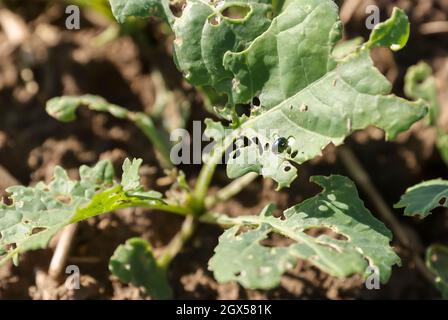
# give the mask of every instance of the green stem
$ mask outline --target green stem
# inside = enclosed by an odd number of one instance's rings
[[[192,208],[200,215],[204,214],[206,207],[206,198],[210,184],[217,166],[226,150],[233,142],[237,136],[237,132],[235,129],[232,134],[225,137],[222,141],[218,142],[212,150],[209,158],[205,163],[202,168],[200,172],[192,195],[193,199]]]
[[[193,234],[195,230],[197,225],[197,221],[195,221],[194,217],[190,215],[186,217],[182,225],[180,231],[176,235],[165,248],[163,253],[158,260],[158,264],[163,268],[167,268],[170,263],[174,258],[181,250],[184,245],[190,238]]]
[[[8,260],[9,261],[12,257],[14,265],[17,265],[15,260],[14,262],[14,256],[15,256],[19,253],[19,249],[17,248],[9,252],[4,256],[0,259],[0,267],[4,266]]]
[[[162,138],[154,124],[152,120],[149,116],[145,114],[140,112],[136,113],[128,112],[128,119],[134,122],[138,127],[145,135],[154,145],[160,156],[161,165],[165,168],[170,169],[174,167],[171,162],[170,157],[169,144]]]
[[[117,118],[132,121],[154,145],[156,150],[160,156],[159,160],[164,168],[170,169],[174,167],[170,159],[170,144],[163,137],[157,129],[149,116],[141,112],[133,112],[120,106],[110,103],[101,97],[93,95],[83,95],[81,96],[65,96],[53,98],[47,102],[46,111],[52,116],[60,121],[67,122],[73,121],[76,117],[75,110],[81,106],[85,106],[94,111],[108,113]]]
[[[157,203],[159,204],[154,204],[143,206],[142,207],[150,209],[163,211],[183,216],[189,216],[193,215],[193,211],[189,208],[185,206],[175,205],[177,204],[161,203]]]
[[[199,215],[203,214],[206,207],[205,204],[205,199],[212,179],[217,165],[221,159],[222,155],[224,152],[225,148],[218,147],[213,149],[211,157],[207,161],[203,166],[199,174],[198,179],[195,185],[195,188],[192,195],[193,199],[192,207],[197,213]]]
[[[240,192],[257,178],[258,174],[252,172],[245,175],[233,181],[226,186],[220,190],[214,195],[210,196],[205,199],[205,204],[207,208],[213,207],[216,203],[225,201],[231,198]]]

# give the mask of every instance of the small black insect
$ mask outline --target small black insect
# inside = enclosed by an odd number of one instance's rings
[[[282,137],[280,137],[273,143],[272,148],[272,152],[276,153],[277,154],[284,152],[287,149],[288,145],[288,141],[286,138]]]

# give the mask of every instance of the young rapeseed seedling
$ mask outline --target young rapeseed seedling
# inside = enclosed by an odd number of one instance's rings
[[[365,208],[353,182],[343,176],[313,177],[312,181],[324,188],[320,194],[284,211],[282,219],[273,216],[274,205],[267,206],[258,216],[241,216],[233,218],[212,211],[212,204],[226,199],[257,175],[276,180],[279,189],[288,187],[297,176],[296,166],[316,157],[329,144],[339,145],[354,131],[373,125],[383,129],[390,140],[425,116],[428,110],[422,101],[412,102],[390,95],[391,84],[374,66],[368,52],[371,48],[383,46],[396,50],[403,48],[409,38],[409,23],[406,15],[401,9],[395,9],[390,19],[375,28],[367,42],[351,50],[338,50],[336,44],[343,36],[337,7],[332,0],[223,0],[219,1],[187,0],[180,17],[173,16],[168,0],[109,0],[117,21],[123,22],[130,16],[157,16],[164,20],[174,33],[174,58],[179,69],[190,83],[208,94],[218,116],[230,122],[227,128],[221,123],[206,119],[206,134],[218,142],[206,160],[192,190],[181,174],[179,181],[186,193],[185,202],[178,203],[155,192],[143,190],[138,177],[139,160],[125,161],[121,183],[114,181],[110,162],[101,162],[93,168],[81,167],[81,181],[70,180],[61,168],[56,169],[54,181],[48,185],[40,184],[33,188],[19,187],[10,188],[13,204],[0,206],[0,247],[7,259],[27,250],[45,247],[52,235],[67,224],[124,207],[143,207],[182,215],[186,218],[182,228],[160,257],[154,257],[150,245],[143,241],[134,239],[119,247],[111,260],[109,269],[123,281],[142,286],[154,298],[166,298],[172,295],[166,282],[166,271],[170,262],[191,235],[198,222],[215,223],[229,228],[222,235],[208,266],[219,282],[236,281],[247,288],[269,289],[278,285],[282,274],[295,266],[297,259],[306,259],[329,274],[339,277],[346,277],[356,273],[365,275],[369,266],[378,269],[382,283],[389,281],[392,266],[401,262],[389,244],[392,238],[390,231]],[[63,121],[73,121],[77,107],[81,105],[135,122],[155,146],[166,168],[172,167],[163,138],[146,115],[132,112],[94,96],[54,98],[48,103],[47,110],[53,116]],[[217,164],[228,149],[241,137],[247,141],[231,153],[227,166],[228,176],[242,181],[223,189],[219,199],[206,197]],[[294,241],[286,247],[270,248],[261,243],[271,233],[278,233]],[[314,238],[306,232],[315,228],[328,228],[342,236],[336,239],[323,235]],[[255,100],[259,102],[249,116],[238,114],[236,105],[249,104]],[[251,163],[237,160],[250,155],[254,159]],[[232,135],[222,135],[225,129],[232,129]]]

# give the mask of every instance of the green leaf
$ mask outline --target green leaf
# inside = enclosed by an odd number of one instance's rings
[[[114,16],[120,23],[124,23],[128,17],[134,16],[144,18],[154,16],[160,17],[170,22],[175,18],[169,8],[169,0],[109,0],[110,5]]]
[[[297,92],[311,82],[318,79],[336,65],[331,56],[332,46],[340,37],[341,22],[338,20],[337,7],[331,0],[297,0],[285,2],[278,16],[273,19],[271,13],[273,9],[270,1],[257,0],[223,1],[215,4],[202,1],[188,0],[182,16],[175,21],[173,29],[176,37],[174,44],[176,61],[179,68],[194,86],[213,88],[219,94],[228,96],[227,108],[218,112],[228,119],[235,105],[249,102],[256,96],[260,97],[261,104],[265,107],[272,107]],[[239,19],[231,19],[224,15],[228,6],[249,8],[247,15]]]
[[[443,129],[439,129],[437,133],[437,137],[436,144],[440,155],[447,166],[448,164],[448,133],[444,132]]]
[[[146,240],[139,238],[128,239],[125,244],[118,246],[110,260],[108,269],[124,283],[131,283],[138,287],[143,287],[146,294],[155,299],[171,299],[173,294],[167,279],[166,269],[159,266],[153,254],[151,245]]]
[[[282,219],[273,216],[274,207],[272,205],[265,208],[259,216],[220,217],[217,222],[226,225],[234,225],[221,236],[214,255],[209,263],[209,267],[214,273],[216,279],[220,282],[237,281],[245,287],[266,289],[274,287],[279,284],[281,275],[288,269],[294,267],[297,259],[306,259],[324,271],[336,277],[346,277],[356,273],[367,275],[369,266],[378,269],[381,282],[388,282],[393,264],[400,264],[400,260],[389,245],[392,237],[391,232],[365,208],[353,182],[343,176],[332,176],[328,177],[316,176],[310,180],[325,188],[320,194],[284,211]],[[293,240],[290,245],[278,247],[270,247],[262,243],[270,233],[276,233]],[[313,236],[307,233],[312,230],[323,230],[328,232],[318,236]],[[329,232],[336,233],[338,237],[331,237]]]
[[[126,119],[129,115],[129,111],[122,107],[110,103],[101,97],[93,95],[83,95],[81,96],[67,96],[55,97],[47,101],[46,109],[47,113],[59,121],[64,122],[70,122],[76,120],[76,111],[81,106],[88,106],[92,110],[103,112],[108,112],[114,116],[121,119]]]
[[[112,14],[107,0],[65,0],[66,3],[70,5],[76,5],[86,9],[92,9],[113,21],[113,17],[114,18]]]
[[[229,178],[235,178],[252,171],[277,181],[279,188],[288,187],[298,174],[294,164],[301,164],[320,155],[322,150],[329,144],[339,145],[354,131],[373,125],[385,130],[387,139],[392,139],[426,114],[427,110],[423,101],[411,102],[389,94],[392,87],[385,77],[375,68],[367,50],[375,46],[386,45],[393,40],[403,45],[408,31],[404,26],[405,14],[397,9],[391,18],[379,26],[366,45],[337,63],[333,55],[334,44],[341,36],[341,29],[336,6],[331,0],[315,0],[309,1],[291,0],[280,14],[274,18],[268,30],[253,41],[245,50],[236,52],[227,51],[222,60],[225,68],[233,73],[232,90],[227,92],[233,104],[248,102],[256,95],[262,104],[252,109],[250,117],[240,118],[241,125],[223,144],[227,149],[236,137],[250,141],[231,153],[226,167]],[[279,139],[288,140],[287,146],[280,152],[273,150]],[[204,70],[197,74],[207,74]]]
[[[257,142],[239,148],[232,153],[227,164],[227,172],[230,178],[236,178],[248,172],[255,172],[278,182],[279,188],[288,187],[298,174],[293,164],[301,164],[322,154],[322,150],[329,144],[340,145],[348,135],[354,131],[373,125],[384,130],[388,139],[392,139],[426,114],[424,102],[410,102],[392,95],[383,95],[390,91],[390,84],[374,67],[367,52],[354,56],[300,92],[271,109],[258,115],[253,115],[238,128],[234,136],[244,137]],[[280,137],[288,140],[288,147],[280,152],[271,149]]]
[[[132,112],[120,106],[110,103],[100,96],[93,95],[72,96],[67,96],[55,97],[47,101],[46,110],[49,115],[62,122],[70,122],[76,120],[76,112],[79,107],[83,106],[87,107],[91,110],[108,113],[119,119],[126,119],[133,122],[154,145],[158,153],[162,165],[166,168],[172,168],[169,149],[170,145],[163,135],[159,132],[151,118],[146,114],[142,112]]]
[[[401,9],[395,7],[393,10],[392,15],[388,20],[375,26],[375,27],[370,36],[369,41],[365,45],[365,49],[370,49],[376,47],[389,47],[392,51],[397,51],[401,49],[406,45],[409,38],[410,32],[410,25],[409,20],[405,12]]]
[[[273,9],[270,0],[226,0],[217,2],[196,0],[188,0],[180,18],[175,19],[173,30],[175,35],[174,46],[175,59],[179,68],[190,83],[198,87],[203,87],[205,92],[209,93],[210,97],[217,97],[224,94],[228,96],[228,110],[222,110],[221,114],[229,118],[235,104],[240,103],[241,99],[234,97],[236,82],[233,72],[227,68],[224,62],[225,55],[248,48],[255,39],[268,29],[271,23]]]
[[[352,39],[338,43],[334,48],[332,53],[333,57],[337,60],[341,60],[353,53],[360,48],[364,41],[365,40],[361,37],[357,37]]]
[[[436,275],[435,284],[438,289],[441,293],[444,299],[448,299],[448,247],[441,245],[432,245],[427,249],[426,254],[426,263],[429,269]]]
[[[424,62],[421,62],[416,65],[410,67],[407,72],[405,78],[405,85],[404,89],[407,96],[414,99],[422,99],[429,105],[429,124],[437,128],[437,136],[436,145],[443,160],[448,166],[448,134],[440,127],[438,127],[438,122],[441,112],[441,107],[438,98],[438,91],[435,77],[433,76],[433,72],[430,66]]]
[[[229,0],[219,1],[187,0],[181,16],[174,19],[172,26],[175,35],[174,52],[176,63],[188,81],[211,95],[213,101],[219,101],[222,96],[227,96],[227,103],[216,108],[218,114],[233,121],[231,128],[240,127],[223,144],[223,148],[228,148],[239,135],[259,144],[245,145],[232,153],[226,169],[229,177],[236,178],[248,172],[255,172],[278,182],[279,188],[288,187],[298,174],[294,164],[300,164],[321,154],[322,149],[331,143],[338,145],[353,131],[374,125],[385,130],[388,138],[392,139],[426,114],[426,105],[421,101],[412,103],[389,94],[392,87],[385,77],[374,67],[368,52],[372,47],[387,46],[395,50],[404,46],[409,36],[409,23],[404,11],[395,8],[390,19],[378,25],[365,45],[342,60],[337,60],[333,55],[335,45],[342,37],[342,28],[336,4],[331,0],[293,0],[272,2],[267,0]],[[250,117],[236,115],[236,106],[253,102],[256,96],[261,104],[252,108]],[[282,152],[273,152],[272,147],[278,139],[288,139],[288,147]]]
[[[404,91],[407,96],[414,99],[422,99],[428,103],[429,107],[429,116],[431,125],[436,125],[440,114],[440,106],[438,102],[436,81],[430,66],[423,61],[418,64],[410,67],[407,71],[405,78],[405,84]]]
[[[260,100],[262,109],[270,109],[297,93],[335,68],[336,64],[331,53],[336,42],[341,39],[341,32],[342,26],[338,16],[338,8],[332,0],[297,0],[289,2],[281,13],[273,19],[271,24],[265,32],[254,40],[245,50],[240,51],[226,52],[222,62],[225,68],[233,73],[231,92],[226,92],[230,97],[230,101],[234,104],[250,102],[256,95]]]
[[[272,6],[270,1],[255,0],[223,1],[217,3],[195,0],[187,0],[187,4],[180,17],[176,19],[173,28],[176,37],[174,44],[176,61],[179,68],[194,86],[212,88],[219,94],[224,94],[228,96],[227,109],[221,114],[228,118],[228,109],[238,104],[249,103],[257,95],[264,109],[272,108],[324,76],[337,66],[332,54],[335,43],[342,37],[342,26],[338,16],[338,8],[332,0],[291,0],[275,6],[274,11],[279,15],[271,17]],[[391,18],[378,26],[372,33],[370,40],[364,45],[364,50],[379,46],[387,46],[397,50],[405,45],[409,36],[409,22],[405,13],[396,7]],[[229,7],[247,8],[247,14],[237,19],[231,19],[224,14]]]
[[[144,193],[141,184],[133,183],[131,189],[128,181],[125,186],[114,181],[114,171],[112,165],[109,161],[100,161],[93,167],[82,166],[79,170],[80,180],[74,180],[69,178],[66,171],[59,167],[55,169],[53,180],[48,184],[41,182],[34,187],[15,186],[8,188],[7,192],[11,193],[12,205],[0,204],[0,251],[6,253],[0,263],[22,252],[46,247],[52,236],[66,225],[83,220],[87,218],[119,209],[136,206],[150,207],[155,204],[161,203],[161,194],[156,192]],[[133,176],[141,161],[134,159],[131,165],[123,167],[125,176]],[[143,192],[143,196],[139,196],[139,192]],[[132,175],[128,170],[132,168]]]
[[[124,191],[137,190],[140,186],[140,182],[139,169],[141,165],[143,160],[141,159],[136,160],[132,162],[128,159],[126,159],[123,164],[123,172],[122,179],[121,183]]]
[[[436,179],[434,180],[426,181],[407,189],[405,193],[394,207],[397,208],[405,208],[404,213],[407,216],[416,216],[425,217],[429,215],[432,210],[438,207],[448,207],[448,181],[440,179]]]

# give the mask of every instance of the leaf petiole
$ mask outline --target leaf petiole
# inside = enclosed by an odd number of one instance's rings
[[[165,248],[163,254],[157,260],[159,266],[166,269],[170,263],[176,256],[180,251],[185,243],[190,239],[194,232],[197,226],[197,222],[193,216],[191,214],[185,218],[180,230]]]

